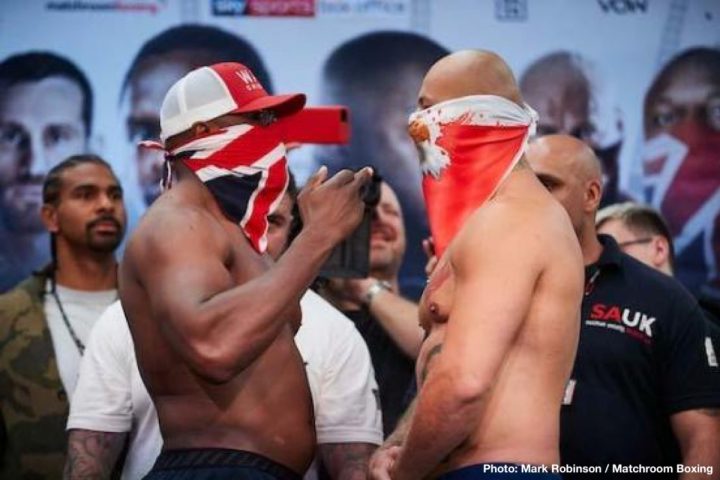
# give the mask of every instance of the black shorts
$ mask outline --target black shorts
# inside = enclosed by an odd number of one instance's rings
[[[542,471],[543,467],[532,466],[528,465],[524,466],[516,464],[504,463],[482,463],[468,466],[448,472],[438,477],[438,480],[500,480],[509,479],[555,480],[563,478],[559,474]]]
[[[287,467],[256,453],[227,449],[207,448],[209,449],[188,449],[163,451],[157,459],[152,469],[144,478],[148,480],[183,480],[187,479],[212,480],[301,480],[302,476]]]

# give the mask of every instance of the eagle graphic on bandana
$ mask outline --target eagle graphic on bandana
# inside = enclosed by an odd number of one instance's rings
[[[410,115],[408,131],[418,150],[423,177],[423,190],[426,202],[431,230],[437,254],[441,254],[460,229],[468,216],[490,198],[520,159],[526,148],[528,139],[533,133],[538,115],[527,105],[522,106],[505,98],[491,95],[477,95],[464,97],[440,103]]]

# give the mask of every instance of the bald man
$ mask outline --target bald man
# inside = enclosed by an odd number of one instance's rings
[[[527,153],[528,161],[540,180],[567,211],[580,242],[586,267],[586,284],[582,307],[581,332],[576,361],[563,402],[560,447],[562,462],[574,468],[564,472],[563,479],[588,479],[598,465],[611,465],[611,471],[597,473],[596,478],[627,478],[628,473],[651,473],[641,468],[668,467],[667,473],[652,474],[652,478],[716,478],[720,469],[720,373],[713,343],[708,336],[708,327],[696,302],[676,281],[626,254],[612,237],[596,234],[595,216],[603,193],[599,161],[591,149],[579,140],[565,135],[550,135],[532,143]]]
[[[546,191],[526,163],[522,154],[534,120],[533,113],[523,102],[512,74],[502,58],[488,51],[465,51],[446,56],[435,64],[425,76],[418,98],[419,111],[411,116],[410,132],[421,153],[425,192],[433,237],[440,258],[421,300],[420,321],[428,334],[416,363],[420,388],[414,412],[404,427],[406,434],[393,436],[394,446],[386,445],[371,464],[375,479],[420,479],[432,474],[444,479],[487,478],[492,474],[550,470],[550,465],[559,463],[559,418],[562,395],[572,367],[578,335],[578,317],[582,291],[582,256],[567,215]]]

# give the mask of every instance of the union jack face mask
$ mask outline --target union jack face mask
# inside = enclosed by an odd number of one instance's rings
[[[502,97],[490,95],[476,95],[450,100],[411,114],[409,120],[409,132],[417,147],[423,176],[423,190],[426,203],[431,231],[437,255],[442,254],[470,214],[485,203],[494,194],[524,153],[529,137],[534,134],[538,114],[526,104],[522,106]]]
[[[282,199],[289,181],[285,147],[279,136],[276,124],[261,126],[242,124],[227,127],[216,133],[195,139],[166,153],[168,168],[172,161],[181,161],[205,184],[226,217],[239,225],[255,250],[262,255],[267,248],[268,215],[275,209]],[[159,144],[151,142],[142,142],[143,147],[158,148]],[[163,188],[169,188],[169,167],[163,182]]]

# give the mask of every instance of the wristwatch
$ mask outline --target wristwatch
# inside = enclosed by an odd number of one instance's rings
[[[383,291],[391,291],[392,287],[391,283],[385,280],[375,280],[375,282],[370,286],[365,294],[365,303],[368,307],[377,294]]]

